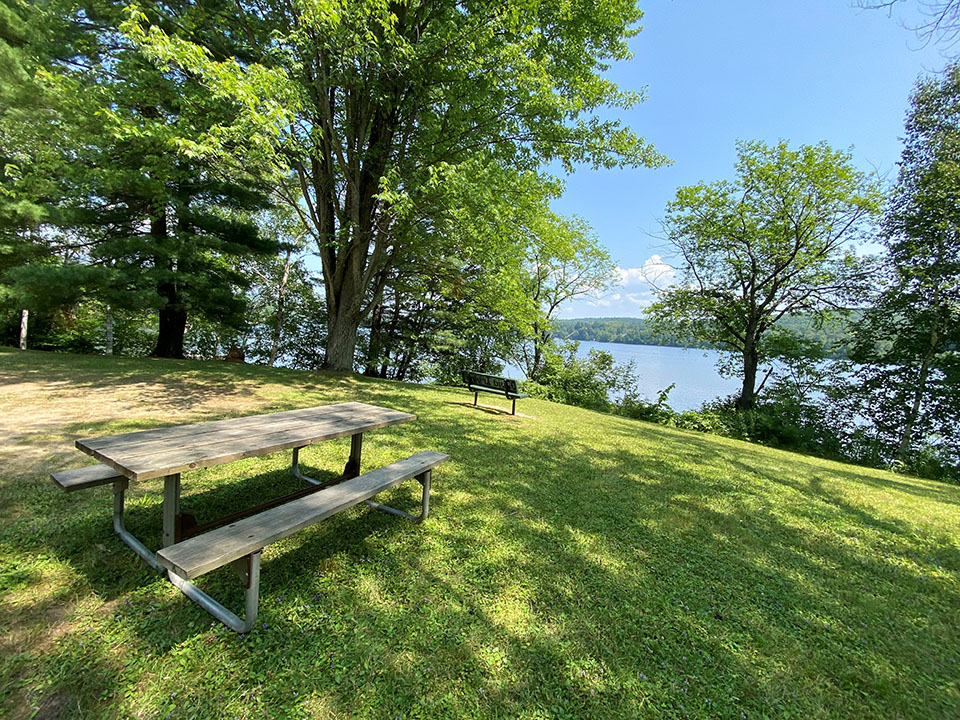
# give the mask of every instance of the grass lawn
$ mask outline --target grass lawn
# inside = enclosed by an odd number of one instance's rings
[[[519,417],[472,406],[466,390],[218,363],[102,358],[0,350],[0,717],[399,718],[501,717],[506,718],[959,718],[960,710],[960,489],[533,400],[518,402]],[[373,433],[364,440],[364,470],[428,449],[445,452],[453,458],[435,472],[430,520],[420,526],[363,507],[351,509],[264,552],[259,627],[243,638],[226,629],[151,571],[112,533],[110,487],[65,495],[48,480],[49,472],[91,462],[72,447],[79,437],[343,401],[357,400],[415,412],[420,420]],[[299,486],[289,475],[289,453],[224,465],[183,476],[184,509],[205,518]],[[128,495],[128,525],[140,538],[159,543],[162,480],[133,485]],[[342,468],[350,443],[343,439],[303,451],[304,465],[317,476]],[[228,567],[200,578],[199,585],[232,607],[242,603],[242,587]],[[411,482],[380,497],[386,503],[414,511],[420,486]],[[509,408],[507,401],[488,394],[486,404]]]

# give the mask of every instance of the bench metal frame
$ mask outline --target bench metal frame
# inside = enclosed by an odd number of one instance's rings
[[[429,505],[432,474],[432,470],[428,470],[414,478],[422,485],[421,512],[418,516],[378,503],[370,499],[362,501],[364,504],[372,508],[408,519],[415,523],[420,523],[427,519],[429,512]]]
[[[518,391],[517,381],[511,378],[469,371],[461,372],[461,378],[468,389],[474,393],[474,406],[478,406],[478,395],[480,391],[503,396],[512,401],[511,415],[516,415],[516,400],[528,397],[528,395]],[[504,387],[493,387],[475,382],[470,380],[488,378],[492,381],[497,381],[496,385],[503,383]]]
[[[154,570],[163,575],[187,597],[235,632],[243,634],[253,629],[258,615],[260,572],[262,548],[231,563],[245,587],[245,610],[243,619],[196,586],[159,563],[155,553],[151,551],[125,527],[124,518],[125,495],[129,482],[125,477],[113,481],[114,504],[113,509],[113,527],[117,535]],[[166,547],[180,540],[183,522],[180,512],[180,474],[164,476],[162,547]],[[347,479],[359,476],[362,434],[352,435],[350,456],[343,476],[322,483],[299,472],[299,447],[293,450],[292,467],[294,476],[311,484],[310,491],[316,491]],[[371,508],[408,519],[418,524],[428,517],[432,470],[428,470],[414,478],[422,485],[421,512],[418,516],[369,500],[361,501]],[[244,510],[244,517],[254,513]],[[280,500],[290,500],[289,495]],[[293,493],[295,497],[304,493]]]
[[[468,386],[468,388],[474,392],[474,401],[473,405],[476,407],[478,403],[478,395],[479,391],[490,392],[488,393],[502,395],[506,398],[512,400],[512,404],[511,415],[515,415],[516,400],[519,398],[504,391],[486,388],[482,388],[478,386]]]

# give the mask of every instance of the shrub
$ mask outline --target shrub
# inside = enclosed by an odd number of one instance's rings
[[[610,412],[614,406],[610,399],[611,395],[629,396],[636,393],[635,364],[618,365],[611,354],[603,351],[591,350],[586,358],[577,357],[579,342],[567,341],[560,350],[550,352],[546,355],[544,367],[534,380],[523,382],[523,390],[532,396],[560,403]]]

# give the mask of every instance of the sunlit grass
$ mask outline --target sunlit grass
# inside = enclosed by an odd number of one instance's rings
[[[99,358],[0,351],[0,421],[9,440],[0,445],[0,714],[16,717],[483,717],[563,718],[682,717],[874,717],[953,718],[960,716],[960,489],[532,400],[518,402],[521,418],[470,406],[472,395],[462,390],[214,363]],[[109,487],[65,496],[47,480],[48,472],[86,462],[71,446],[77,437],[355,399],[416,412],[419,421],[370,434],[364,441],[365,470],[425,449],[447,452],[453,459],[436,471],[430,519],[420,527],[367,509],[355,508],[264,552],[260,626],[246,637],[235,636],[151,572],[111,532]],[[288,473],[288,454],[243,461],[184,476],[184,509],[208,518],[266,495],[299,487]],[[133,486],[128,505],[128,525],[148,542],[160,539],[160,482]],[[341,469],[349,444],[340,440],[303,451],[304,463],[317,474]],[[239,606],[243,592],[229,568],[202,577],[200,585],[227,603]],[[412,483],[392,491],[383,501],[413,511],[418,497]]]

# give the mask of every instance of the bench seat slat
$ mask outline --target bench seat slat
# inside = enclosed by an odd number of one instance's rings
[[[500,394],[507,394],[507,390],[488,387],[477,385],[468,385],[468,389],[475,391],[481,391]]]
[[[472,391],[481,391],[503,395],[509,399],[520,399],[527,398],[530,396],[525,393],[513,393],[500,389],[491,388],[477,385],[467,385],[468,389]]]
[[[124,477],[123,474],[103,464],[98,464],[50,474],[53,482],[66,492],[72,492],[87,488],[111,483]]]
[[[160,563],[181,577],[190,580],[287,537],[306,527],[360,503],[393,486],[430,470],[449,459],[448,455],[429,450],[365,474],[211,531],[161,549],[156,555]]]

